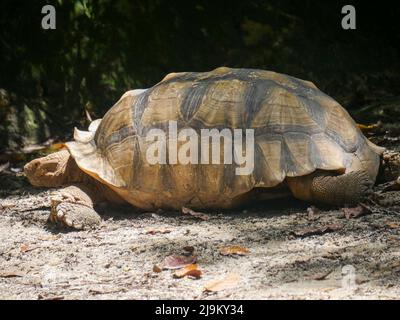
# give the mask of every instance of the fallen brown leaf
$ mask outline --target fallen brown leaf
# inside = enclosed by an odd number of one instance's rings
[[[44,300],[56,300],[54,301],[60,300],[64,300],[64,296],[52,296],[44,298]]]
[[[22,277],[26,275],[27,274],[23,271],[11,269],[9,270],[5,270],[0,272],[0,278],[9,278],[18,277]]]
[[[175,271],[174,276],[176,278],[182,278],[186,276],[191,277],[198,279],[201,277],[202,273],[202,271],[198,269],[198,268],[197,264],[192,264],[188,265],[182,269]]]
[[[43,236],[39,236],[38,239],[44,241],[54,241],[60,239],[60,235],[45,235]]]
[[[316,274],[309,277],[307,278],[310,280],[316,280],[320,281],[325,279],[326,277],[332,273],[332,270],[329,270],[331,271]]]
[[[0,204],[3,208],[8,208],[15,207],[16,205],[16,203],[11,201],[2,201]]]
[[[305,237],[315,235],[321,235],[326,233],[333,232],[339,230],[343,228],[343,225],[339,224],[329,224],[324,226],[316,227],[311,227],[298,230],[291,232],[296,236],[301,237]]]
[[[209,292],[215,292],[230,289],[236,287],[240,280],[240,276],[236,273],[229,273],[227,276],[221,279],[213,280],[206,283],[204,287],[204,291]]]
[[[4,201],[0,203],[0,212],[1,212],[9,208],[15,207],[17,205],[14,203]]]
[[[355,218],[369,214],[373,213],[372,212],[372,210],[367,206],[361,203],[356,207],[350,208],[342,208],[342,212],[343,212],[346,219]]]
[[[205,221],[209,220],[209,216],[203,213],[194,211],[194,210],[184,207],[182,207],[182,213],[185,214],[189,215],[193,217],[198,218],[204,221]]]
[[[232,255],[247,255],[251,252],[248,249],[240,246],[228,246],[226,247],[220,248],[219,253],[220,251],[220,254],[225,256]]]
[[[162,272],[162,270],[158,265],[154,265],[153,268],[153,272],[158,273]]]
[[[172,231],[168,229],[163,228],[161,229],[151,229],[146,231],[145,233],[148,234],[152,235],[159,234],[164,234],[171,233]]]
[[[60,142],[58,143],[54,143],[52,144],[43,151],[46,153],[52,153],[58,151],[59,151],[65,147],[65,143]]]
[[[191,264],[194,264],[197,260],[197,256],[195,255],[186,256],[184,255],[171,255],[164,258],[164,259],[158,266],[159,268],[164,269],[178,269],[183,268]]]
[[[34,250],[40,247],[38,246],[31,246],[28,244],[22,244],[20,247],[20,251],[24,253],[27,252]]]
[[[380,128],[380,127],[379,123],[375,123],[377,124],[366,125],[362,124],[357,124],[358,128],[360,128],[364,133],[371,132],[375,131]]]
[[[387,222],[386,225],[388,228],[393,229],[398,229],[400,228],[400,224],[393,222]]]
[[[39,294],[38,299],[41,300],[63,300],[64,298],[64,296],[54,296],[50,295],[50,296]]]

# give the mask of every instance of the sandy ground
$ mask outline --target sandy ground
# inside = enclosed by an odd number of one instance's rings
[[[310,215],[305,204],[293,201],[278,201],[267,203],[241,211],[221,212],[208,212],[209,220],[205,221],[177,212],[138,213],[130,207],[122,208],[102,207],[104,221],[98,230],[84,231],[67,231],[46,223],[49,212],[49,190],[32,189],[20,178],[2,173],[2,183],[10,186],[5,190],[0,190],[0,299],[360,299],[400,299],[400,233],[399,206],[388,209],[372,206],[372,212],[356,218],[345,219],[342,209],[323,210]],[[194,246],[198,266],[203,271],[201,279],[184,278],[178,279],[173,277],[174,270],[165,270],[159,273],[153,272],[153,266],[172,254],[181,254],[185,246]],[[233,272],[239,275],[239,282],[232,288],[216,292],[205,292],[204,288],[210,280],[220,279]],[[250,254],[243,256],[222,256],[218,249],[237,244],[250,250]],[[332,230],[323,230],[328,225],[333,225]]]

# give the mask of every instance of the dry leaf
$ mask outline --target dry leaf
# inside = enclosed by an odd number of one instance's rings
[[[64,296],[51,296],[43,299],[46,300],[53,300],[57,301],[60,300],[64,300]]]
[[[320,273],[313,275],[308,278],[310,280],[316,280],[320,281],[325,279],[326,277],[332,273],[332,271],[327,271],[329,272]]]
[[[89,293],[94,295],[103,294],[109,294],[122,292],[126,292],[128,290],[124,288],[119,288],[117,287],[116,289],[112,289],[106,290],[98,289],[94,288],[89,290]]]
[[[154,265],[153,268],[153,272],[158,273],[162,272],[162,270],[158,265]]]
[[[339,224],[328,224],[330,225],[326,225],[319,227],[314,227],[306,228],[295,231],[291,233],[299,237],[305,237],[315,235],[321,235],[326,233],[333,232],[339,230],[343,228],[343,225]]]
[[[178,269],[186,267],[188,265],[193,264],[197,261],[197,256],[195,255],[186,256],[184,255],[170,255],[172,256],[167,256],[158,266],[162,269]]]
[[[60,235],[45,235],[43,236],[39,236],[38,239],[44,241],[54,241],[60,239]]]
[[[225,277],[221,279],[209,281],[210,282],[206,283],[204,287],[204,291],[211,292],[215,292],[230,289],[236,287],[240,280],[240,276],[236,273],[230,273]]]
[[[366,125],[362,124],[357,124],[358,128],[360,128],[364,133],[368,132],[375,131],[380,128],[379,124]]]
[[[152,235],[159,234],[164,234],[171,233],[171,230],[163,228],[161,229],[151,229],[146,231],[145,233],[148,234]]]
[[[16,206],[16,204],[11,202],[4,201],[0,203],[0,212],[6,209],[11,208]]]
[[[372,213],[372,210],[367,206],[361,203],[356,207],[350,208],[342,208],[342,210],[346,219],[355,218],[368,214]]]
[[[387,222],[386,225],[388,228],[393,229],[399,229],[400,227],[400,225],[398,223],[392,222]]]
[[[194,210],[184,207],[182,207],[182,213],[185,214],[198,218],[204,221],[205,221],[209,220],[209,216],[208,216],[203,213],[194,211]]]
[[[229,246],[221,248],[220,247],[219,253],[220,251],[220,254],[225,256],[230,255],[246,255],[250,253],[250,251],[246,248],[238,246]]]
[[[202,271],[198,269],[198,268],[197,264],[191,264],[181,269],[175,271],[174,276],[176,278],[182,278],[186,276],[192,277],[198,279],[201,277],[202,273]]]
[[[23,252],[24,252],[28,251],[29,247],[27,244],[22,244],[20,247],[20,251]]]
[[[62,296],[48,295],[50,296],[39,294],[38,299],[41,300],[63,300],[64,298],[64,296]]]
[[[10,269],[10,270],[1,271],[0,274],[0,278],[9,278],[18,277],[22,277],[27,274],[23,271]]]
[[[27,244],[22,244],[20,247],[20,251],[24,253],[27,252],[34,250],[40,247],[38,246],[30,246]]]
[[[65,147],[66,146],[65,143],[59,142],[61,143],[56,143],[52,144],[47,148],[45,149],[45,153],[52,153],[58,151],[59,151]]]

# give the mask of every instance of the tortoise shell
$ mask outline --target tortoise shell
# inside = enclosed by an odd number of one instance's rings
[[[80,168],[117,192],[127,201],[140,208],[149,209],[161,207],[179,208],[184,205],[195,207],[229,207],[233,200],[255,188],[271,188],[282,184],[286,177],[295,177],[309,174],[318,169],[344,173],[364,168],[374,181],[378,171],[381,149],[365,138],[345,109],[336,101],[319,90],[313,83],[275,72],[250,69],[233,69],[222,67],[209,72],[170,73],[160,82],[149,89],[128,91],[106,114],[103,119],[92,122],[88,132],[75,130],[75,141],[67,142],[67,147]],[[235,175],[235,165],[217,164],[149,164],[146,158],[146,152],[149,147],[146,136],[151,129],[157,128],[167,131],[169,121],[177,121],[178,130],[192,127],[197,133],[202,129],[253,129],[255,138],[254,149],[254,171],[248,175]]]

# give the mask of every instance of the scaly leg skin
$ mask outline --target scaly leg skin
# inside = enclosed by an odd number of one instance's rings
[[[67,227],[79,230],[87,229],[96,227],[101,223],[101,219],[98,213],[93,208],[94,200],[93,191],[88,186],[81,184],[77,184],[55,191],[51,196],[51,212],[49,217],[49,221]]]
[[[362,200],[371,190],[373,183],[367,174],[362,171],[356,171],[336,176],[333,176],[328,173],[318,173],[302,177],[288,178],[288,184],[295,197],[301,200],[332,205],[349,205],[356,204]]]

